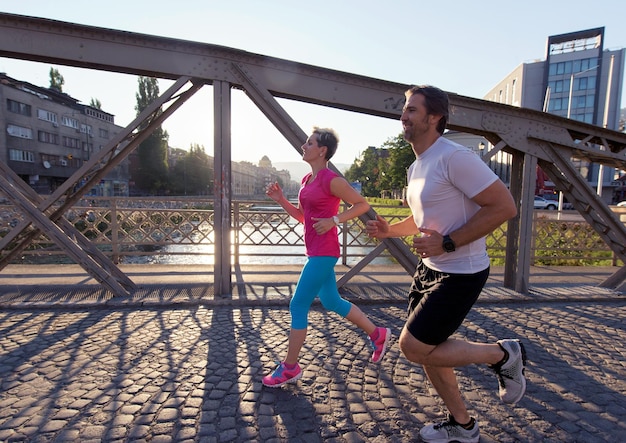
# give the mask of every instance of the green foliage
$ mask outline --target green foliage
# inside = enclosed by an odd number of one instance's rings
[[[209,156],[206,154],[204,146],[196,144],[192,144],[189,152],[182,151],[178,157],[175,164],[170,168],[170,190],[173,195],[207,195],[211,193],[213,181],[213,173]]]
[[[53,68],[51,67],[49,72],[50,84],[50,89],[53,89],[59,92],[63,92],[64,79],[63,77],[58,70],[59,69]]]
[[[389,156],[386,160],[380,181],[381,185],[380,191],[385,190],[399,190],[406,186],[407,176],[407,169],[412,164],[415,159],[415,155],[410,145],[401,134],[397,136],[389,139],[383,143],[382,148],[389,150]]]
[[[406,177],[407,169],[416,158],[409,143],[405,141],[402,135],[398,135],[387,140],[380,148],[370,147],[364,151],[360,159],[356,160],[346,172],[345,176],[350,181],[359,181],[362,186],[362,194],[367,197],[379,197],[383,191],[390,191],[394,190],[400,192],[406,184]]]
[[[612,252],[604,242],[597,232],[587,223],[580,222],[558,223],[548,220],[539,220],[536,227],[535,260],[535,265],[556,265],[581,266],[597,264],[612,265]]]
[[[403,202],[401,200],[393,199],[386,199],[374,197],[368,197],[367,200],[370,205],[375,209],[376,213],[383,217],[404,218],[411,215],[411,209],[407,206],[403,206]]]
[[[168,161],[167,151],[168,145],[168,134],[159,126],[152,132],[148,138],[141,143],[137,149],[138,157],[138,163],[136,168],[131,171],[132,178],[135,182],[138,188],[142,189],[144,192],[157,193],[164,191],[167,187]],[[136,95],[137,103],[135,108],[138,115],[152,103],[159,95],[159,90],[157,78],[139,77],[138,81],[139,87]],[[139,128],[144,129],[152,119],[146,119]],[[155,116],[159,116],[162,112],[159,108]]]
[[[374,147],[369,147],[362,155],[361,159],[355,161],[355,162],[346,172],[345,176],[348,181],[353,182],[360,182],[362,187],[361,192],[363,196],[374,197],[381,195],[378,190],[379,164],[378,150]]]
[[[92,97],[89,105],[90,106],[96,109],[102,110],[102,105],[99,99],[95,98]]]
[[[614,266],[614,254],[597,233],[590,225],[584,222],[557,222],[553,220],[540,220],[535,225],[532,244],[533,254],[533,265],[568,266]],[[507,223],[505,223],[486,237],[487,251],[493,266],[505,266]],[[373,198],[367,198],[368,201],[376,212],[392,223],[411,215],[410,209],[406,206],[396,206],[392,200]],[[411,236],[404,239],[407,245],[411,246]]]

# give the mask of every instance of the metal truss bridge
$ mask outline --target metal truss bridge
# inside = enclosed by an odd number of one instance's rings
[[[291,144],[297,150],[307,135],[276,100],[283,98],[385,118],[399,119],[407,85],[275,58],[221,46],[4,13],[0,13],[0,56],[25,60],[173,80],[173,85],[49,196],[40,197],[6,165],[6,161],[0,161],[0,189],[25,215],[25,219],[0,241],[0,251],[16,245],[0,262],[1,270],[42,232],[62,248],[93,277],[115,294],[122,296],[136,289],[135,284],[61,215],[73,205],[193,95],[205,86],[213,87],[215,182],[215,294],[227,294],[231,289],[230,251],[231,201],[231,90],[242,90]],[[626,264],[626,227],[592,189],[574,166],[573,160],[584,160],[626,170],[626,134],[544,113],[449,93],[451,109],[448,129],[484,136],[493,146],[482,156],[487,161],[500,150],[512,155],[511,191],[519,206],[518,216],[508,222],[504,285],[519,292],[528,293],[533,203],[536,165],[540,166],[573,206],[596,231],[621,261]],[[357,273],[383,248],[387,248],[410,274],[415,269],[417,258],[400,239],[387,239],[352,270]],[[625,264],[602,283],[604,287],[615,288],[626,279]],[[373,218],[371,210],[363,219]]]

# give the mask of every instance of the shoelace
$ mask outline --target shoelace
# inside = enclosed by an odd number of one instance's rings
[[[513,367],[508,368],[506,369],[502,369],[502,365],[498,365],[492,365],[491,367],[495,372],[497,376],[499,384],[503,387],[505,386],[504,377],[505,377],[512,380],[514,379],[515,372]]]
[[[278,367],[275,370],[272,375],[273,378],[279,377],[282,375],[284,368],[283,364],[282,363],[278,363]]]
[[[446,427],[454,426],[452,425],[454,424],[449,421],[445,421],[434,425],[434,429],[438,430],[439,429]]]

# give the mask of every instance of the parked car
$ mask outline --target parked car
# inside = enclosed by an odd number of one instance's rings
[[[558,209],[558,195],[554,194],[544,194],[543,198],[555,204]],[[562,207],[563,210],[567,210],[574,209],[573,205],[564,199]]]
[[[552,201],[539,196],[535,196],[534,199],[534,209],[556,210],[558,206],[558,202]]]

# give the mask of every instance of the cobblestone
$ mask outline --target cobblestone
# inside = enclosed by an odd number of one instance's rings
[[[283,357],[287,344],[288,318],[287,299],[271,304],[241,302],[233,305],[218,303],[106,306],[95,309],[79,305],[67,310],[16,306],[0,311],[0,442],[19,441],[284,442],[419,442],[418,430],[425,424],[443,417],[445,411],[420,367],[411,364],[401,355],[396,341],[405,320],[405,304],[393,297],[382,302],[387,285],[367,288],[382,298],[360,305],[375,322],[390,327],[395,340],[381,364],[369,363],[370,349],[366,335],[339,318],[316,307],[311,311],[309,332],[300,363],[305,373],[299,383],[276,389],[264,388],[259,380]],[[464,395],[481,428],[481,442],[586,442],[626,440],[626,331],[626,299],[599,290],[584,297],[568,297],[568,290],[551,287],[552,300],[519,298],[496,291],[476,305],[457,334],[470,340],[491,341],[504,337],[522,338],[530,357],[527,368],[528,388],[525,397],[515,406],[502,404],[498,399],[496,378],[488,367],[468,366],[457,371]],[[365,293],[363,288],[354,289],[351,294]]]

